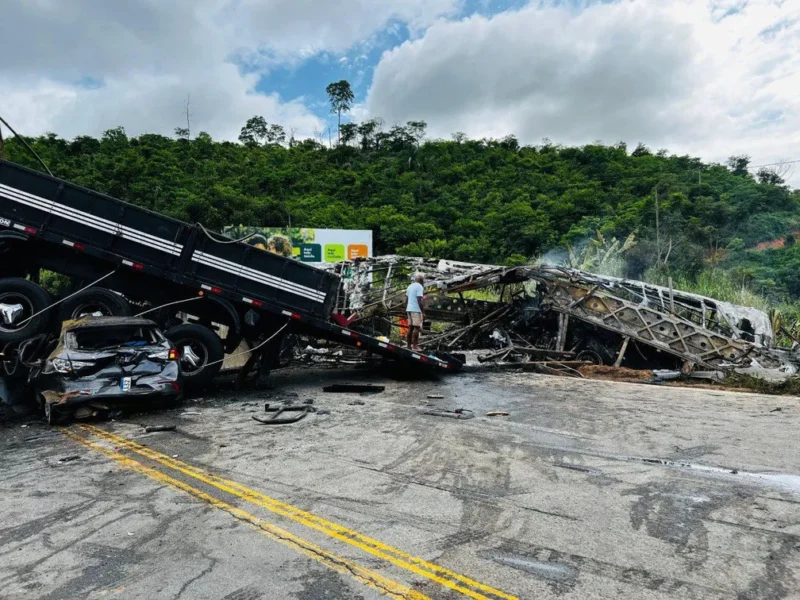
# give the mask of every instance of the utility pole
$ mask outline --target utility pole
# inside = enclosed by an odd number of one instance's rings
[[[660,231],[659,216],[659,210],[658,195],[657,184],[654,190],[655,201],[656,221],[657,247],[657,267],[660,262],[661,258]]]
[[[191,102],[191,94],[188,92],[185,104],[185,114],[187,127],[186,128],[187,135],[187,139],[191,139],[191,114],[190,110]]]

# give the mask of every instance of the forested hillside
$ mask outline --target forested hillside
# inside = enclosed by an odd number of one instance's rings
[[[373,229],[376,253],[405,253],[479,262],[512,264],[538,258],[549,251],[572,246],[576,253],[599,234],[605,241],[635,233],[636,243],[624,253],[624,275],[655,278],[668,274],[689,284],[710,273],[722,272],[737,286],[745,284],[776,301],[800,295],[800,248],[791,237],[782,248],[754,250],[757,243],[780,238],[800,227],[800,194],[787,188],[775,171],[750,172],[747,157],[733,157],[726,166],[706,164],[697,159],[639,147],[631,151],[624,144],[565,147],[546,142],[539,146],[521,146],[513,136],[498,140],[470,140],[458,133],[450,140],[425,140],[425,122],[414,122],[383,131],[379,121],[342,125],[342,143],[326,139],[287,142],[284,129],[254,117],[242,130],[242,143],[216,142],[203,132],[190,139],[187,131],[179,129],[177,139],[148,134],[129,138],[121,128],[107,131],[100,139],[81,137],[69,141],[52,134],[28,140],[56,175],[162,213],[215,228],[230,224],[283,225],[290,221],[297,226]],[[15,138],[5,141],[9,159],[36,168],[38,164]]]

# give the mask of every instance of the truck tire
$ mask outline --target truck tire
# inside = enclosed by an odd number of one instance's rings
[[[168,330],[164,333],[173,346],[177,348],[181,357],[180,363],[185,385],[189,387],[197,387],[208,383],[221,371],[224,354],[222,342],[214,332],[203,326],[195,324],[182,324]]]
[[[130,304],[124,297],[108,289],[102,288],[88,288],[78,293],[61,304],[60,316],[62,321],[78,318],[83,315],[99,312],[106,316],[130,316],[132,313]]]
[[[51,299],[48,293],[40,286],[30,281],[20,278],[6,278],[0,280],[0,304],[15,305],[22,305],[24,311],[15,318],[15,323],[21,323],[25,320],[48,307],[51,303]],[[17,325],[13,323],[7,324],[2,316],[0,316],[0,344],[7,344],[11,342],[18,342],[43,332],[47,329],[52,316],[49,311],[35,317],[23,324]]]

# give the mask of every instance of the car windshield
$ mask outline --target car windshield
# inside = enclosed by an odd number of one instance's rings
[[[156,327],[130,326],[116,326],[112,327],[98,327],[74,330],[68,334],[74,343],[69,345],[84,350],[93,350],[122,347],[122,348],[156,345],[165,341],[163,335]]]

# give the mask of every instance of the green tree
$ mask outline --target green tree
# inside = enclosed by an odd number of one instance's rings
[[[341,125],[340,130],[340,140],[342,144],[349,145],[356,138],[358,131],[358,124],[350,122],[352,123],[346,123]]]
[[[325,88],[328,95],[331,106],[331,112],[338,115],[338,125],[337,130],[338,142],[341,143],[341,118],[342,112],[349,112],[354,100],[354,96],[350,84],[347,80],[342,80],[330,84]]]
[[[748,168],[751,158],[745,155],[730,156],[726,164],[734,175],[739,176],[744,176],[748,175]]]
[[[254,116],[249,119],[241,130],[238,140],[244,144],[261,144],[267,137],[269,133],[269,127],[263,116]]]
[[[782,177],[778,173],[773,170],[766,168],[761,167],[757,173],[757,178],[759,183],[767,185],[781,185],[785,183]]]
[[[280,144],[284,143],[286,139],[286,135],[284,127],[280,125],[274,124],[270,124],[266,131],[264,136],[266,143],[275,144]]]

